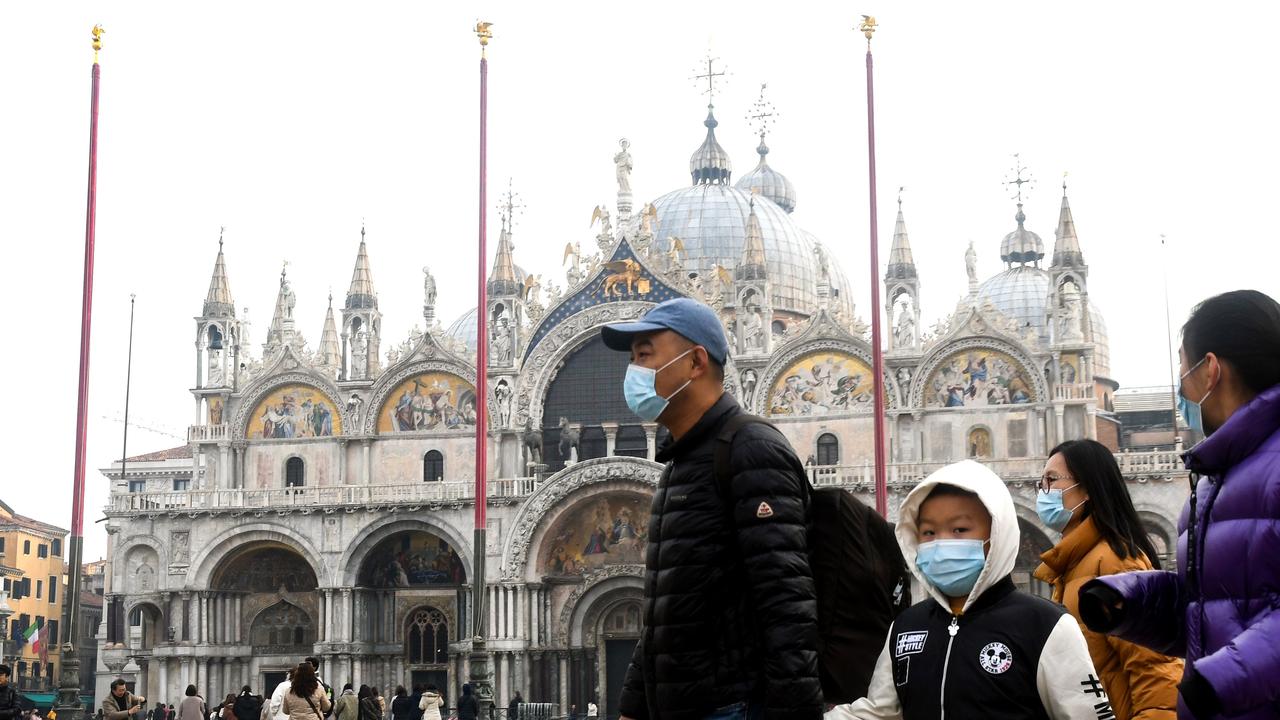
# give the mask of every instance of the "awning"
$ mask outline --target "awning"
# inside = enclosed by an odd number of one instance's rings
[[[46,693],[30,692],[21,692],[20,697],[24,705],[31,704],[30,705],[41,708],[51,708],[57,699],[57,693],[53,692]],[[93,696],[85,695],[80,695],[81,705],[92,706]]]

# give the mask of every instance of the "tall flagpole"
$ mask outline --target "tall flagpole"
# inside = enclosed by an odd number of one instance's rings
[[[493,35],[489,30],[491,23],[478,21],[474,27],[482,49],[480,67],[478,266],[477,302],[476,411],[475,497],[473,564],[473,632],[469,679],[483,718],[487,716],[487,709],[492,705],[493,695],[486,649],[487,622],[485,570],[487,493],[487,330],[486,221],[487,199],[487,65],[486,48]]]
[[[885,447],[885,397],[884,368],[880,314],[877,197],[874,116],[873,61],[871,49],[871,39],[877,25],[874,17],[864,15],[860,28],[867,40],[866,64],[869,164],[870,211],[870,272],[874,389],[874,449],[876,510],[885,518],[888,514]]]
[[[96,207],[97,153],[100,71],[98,59],[103,31],[99,24],[92,29],[94,56],[92,68],[89,160],[86,225],[79,368],[77,418],[72,505],[71,533],[67,566],[68,584],[64,599],[64,606],[60,685],[54,709],[66,720],[80,720],[85,715],[80,700],[80,676],[76,645],[79,620],[83,531],[84,485],[88,412],[89,348],[90,342]]]

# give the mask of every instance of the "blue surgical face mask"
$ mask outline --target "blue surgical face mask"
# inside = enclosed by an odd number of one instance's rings
[[[1189,400],[1184,394],[1183,381],[1207,360],[1207,355],[1194,365],[1184,374],[1180,378],[1180,383],[1177,400],[1178,410],[1190,428],[1202,434],[1206,434],[1204,430],[1201,407],[1211,394],[1212,390],[1208,392],[1198,401],[1194,402]]]
[[[928,581],[949,597],[966,597],[971,593],[985,565],[984,541],[975,539],[940,539],[920,544],[917,550],[916,566]]]
[[[1084,504],[1085,500],[1070,509],[1064,508],[1063,497],[1064,492],[1078,486],[1078,483],[1067,488],[1037,492],[1037,513],[1044,524],[1060,534],[1069,523],[1075,510]]]
[[[663,399],[656,391],[656,377],[659,372],[694,350],[691,348],[656,370],[633,364],[628,365],[624,381],[624,396],[629,408],[644,421],[655,422],[669,404],[670,399],[687,387],[692,380],[688,380],[670,395]]]

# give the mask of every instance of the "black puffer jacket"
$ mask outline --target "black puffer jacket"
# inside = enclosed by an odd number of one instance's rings
[[[807,555],[805,519],[809,490],[804,470],[785,438],[773,427],[759,423],[744,425],[735,436],[732,452],[733,480],[729,505],[719,497],[712,467],[718,429],[727,418],[743,412],[731,396],[726,393],[683,437],[661,449],[657,459],[668,463],[653,499],[646,555],[644,630],[628,670],[619,705],[622,715],[639,720],[700,720],[718,708],[745,700],[762,704],[768,718],[819,718],[823,708],[817,666],[816,598]]]
[[[18,695],[11,681],[0,687],[0,720],[14,720],[21,715],[22,709]]]

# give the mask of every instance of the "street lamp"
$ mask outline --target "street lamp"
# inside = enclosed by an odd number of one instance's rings
[[[7,602],[8,596],[7,592],[0,590],[0,664],[4,664],[5,652],[5,646],[9,633],[8,621],[14,612]]]

